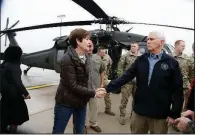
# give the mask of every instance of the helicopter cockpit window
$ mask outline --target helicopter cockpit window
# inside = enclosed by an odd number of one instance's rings
[[[57,55],[57,63],[60,64],[62,58],[65,52],[64,50],[58,50]]]

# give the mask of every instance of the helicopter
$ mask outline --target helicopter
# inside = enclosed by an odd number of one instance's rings
[[[110,80],[115,79],[117,75],[116,71],[119,60],[122,54],[122,49],[129,49],[131,42],[138,42],[140,49],[143,54],[146,50],[146,40],[147,36],[133,33],[128,33],[132,28],[124,32],[119,30],[118,25],[121,24],[134,24],[149,25],[162,26],[182,29],[193,30],[195,29],[191,28],[181,27],[176,26],[156,24],[145,23],[133,22],[123,20],[116,17],[111,17],[106,14],[93,0],[71,0],[83,8],[98,19],[94,20],[80,21],[75,21],[56,23],[47,24],[25,27],[21,28],[11,29],[20,21],[18,21],[9,28],[8,28],[8,19],[5,30],[0,31],[1,36],[6,35],[5,43],[7,40],[7,36],[10,42],[9,46],[19,46],[15,38],[17,32],[21,31],[38,29],[65,26],[80,26],[96,24],[106,24],[106,30],[102,29],[98,29],[89,31],[90,33],[90,38],[94,44],[94,53],[100,45],[108,49],[108,53],[112,60],[113,61],[109,77]],[[66,51],[67,47],[70,45],[69,40],[69,36],[64,36],[53,38],[54,44],[52,48],[32,53],[23,54],[21,59],[21,63],[28,66],[28,68],[22,72],[26,75],[29,70],[33,67],[54,70],[58,73],[60,73],[60,63],[61,59]],[[170,44],[165,44],[164,49],[167,53],[173,53],[173,48]],[[1,53],[1,59],[3,59],[3,53]]]

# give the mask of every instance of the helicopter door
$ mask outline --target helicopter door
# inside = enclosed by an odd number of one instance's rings
[[[60,73],[60,69],[61,71],[60,66],[61,60],[65,52],[65,50],[57,50],[55,56],[55,60],[54,67],[56,72],[59,73]]]
[[[62,58],[64,54],[64,50],[58,50],[57,53],[57,64],[60,64]]]

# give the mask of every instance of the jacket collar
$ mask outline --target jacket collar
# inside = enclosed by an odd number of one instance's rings
[[[171,58],[170,54],[169,56],[165,51],[163,51],[161,57],[160,61],[161,60],[165,60]],[[149,55],[150,57],[150,52],[147,52],[143,54],[143,57],[147,59],[148,59]]]
[[[73,47],[72,46],[68,46],[67,53],[68,51],[68,53],[75,62],[76,60],[76,62],[84,64],[80,59],[77,53]],[[88,58],[87,54],[85,54],[86,60]]]

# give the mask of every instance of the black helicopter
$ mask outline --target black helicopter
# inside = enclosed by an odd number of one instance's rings
[[[6,34],[6,38],[5,43],[8,37],[10,42],[10,46],[14,46],[19,45],[15,39],[16,34],[15,32],[45,28],[57,27],[64,26],[90,25],[95,23],[100,24],[106,24],[106,30],[98,29],[90,31],[91,35],[91,40],[93,41],[95,50],[96,50],[98,46],[102,46],[108,49],[108,53],[113,61],[112,67],[110,73],[109,79],[113,79],[117,77],[116,71],[117,65],[122,53],[122,49],[128,49],[132,41],[139,42],[140,50],[144,51],[146,48],[146,36],[132,33],[128,33],[130,29],[125,32],[120,31],[120,29],[116,26],[119,24],[135,24],[152,25],[170,27],[184,29],[193,30],[195,29],[182,27],[165,25],[156,24],[142,23],[132,22],[121,20],[116,17],[111,17],[106,14],[93,0],[71,0],[82,7],[90,13],[95,17],[99,19],[95,20],[83,21],[75,21],[58,23],[46,24],[34,26],[12,29],[19,21],[13,25],[9,28],[7,28],[8,22],[4,31],[0,31],[2,35]],[[66,51],[67,47],[70,45],[68,36],[61,36],[63,37],[58,37],[54,39],[55,43],[53,47],[49,49],[37,52],[27,54],[23,54],[22,59],[22,64],[29,66],[24,72],[24,74],[27,74],[28,70],[33,67],[55,70],[58,73],[60,73],[60,61]],[[164,47],[165,51],[172,54],[173,48],[171,45],[166,44]],[[3,59],[3,53],[1,57]]]

